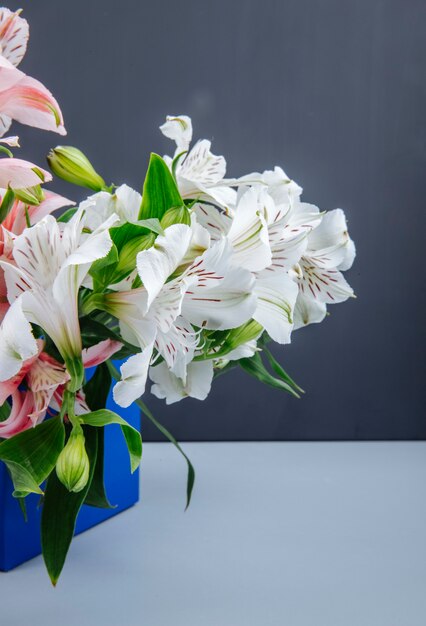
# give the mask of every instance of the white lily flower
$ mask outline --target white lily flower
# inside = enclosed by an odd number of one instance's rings
[[[351,266],[355,255],[355,247],[348,234],[345,216],[342,210],[338,209],[324,214],[321,224],[309,234],[307,248],[300,262],[295,269],[295,276],[299,286],[299,295],[297,301],[295,319],[295,327],[299,328],[308,324],[321,322],[325,317],[327,310],[327,304],[342,302],[355,295],[340,270],[347,269]]]
[[[154,344],[150,344],[141,352],[129,357],[125,363],[120,367],[121,379],[113,388],[113,396],[115,401],[119,406],[126,407],[130,406],[134,401],[144,393],[150,363]]]
[[[126,184],[122,184],[112,193],[105,191],[98,192],[90,196],[80,204],[80,208],[86,211],[85,226],[93,231],[101,227],[103,223],[113,215],[118,217],[116,226],[129,222],[137,222],[142,199],[141,194],[134,190]]]
[[[118,318],[123,338],[141,348],[147,360],[151,360],[154,347],[164,359],[167,367],[185,384],[188,366],[199,343],[199,333],[193,326],[217,330],[236,328],[250,319],[256,306],[256,298],[252,291],[254,281],[249,271],[232,265],[233,250],[230,244],[225,240],[216,243],[185,267],[184,261],[192,242],[192,232],[189,226],[178,224],[166,229],[164,235],[158,237],[154,246],[139,253],[137,257],[137,268],[144,287],[122,292],[107,293],[104,298],[108,311]],[[138,388],[133,383],[128,393],[136,398],[144,392],[146,379],[143,372],[138,379]],[[173,279],[173,276],[180,267],[182,272]]]
[[[154,383],[151,388],[151,392],[158,398],[166,400],[166,404],[171,404],[177,402],[186,397],[192,397],[203,401],[209,394],[213,378],[213,364],[211,360],[207,361],[195,362],[190,363],[187,368],[187,374],[185,382],[168,369],[167,365],[163,362],[156,366],[150,368],[149,374],[150,378]]]
[[[189,151],[189,147],[192,137],[192,123],[188,116],[174,117],[169,115],[166,122],[160,128],[164,135],[176,142],[175,157],[177,161],[174,168],[177,183],[180,193],[184,199],[200,198],[211,199],[223,206],[235,203],[236,193],[228,183],[223,181],[226,171],[226,161],[224,157],[214,155],[211,151],[211,142],[205,139],[198,141]],[[172,162],[171,157],[164,157],[170,167]],[[187,153],[178,158],[183,152]]]
[[[183,151],[187,151],[192,140],[192,123],[191,118],[185,115],[178,116],[167,116],[166,121],[160,128],[163,135],[176,142],[176,155]]]
[[[60,226],[52,216],[48,216],[15,238],[13,245],[13,262],[0,261],[4,271],[8,294],[8,298],[11,303],[18,298],[22,298],[22,307],[27,320],[40,326],[54,342],[72,375],[72,370],[81,360],[82,349],[78,313],[78,291],[92,263],[108,253],[112,244],[108,230],[118,219],[113,215],[90,235],[83,232],[85,226],[84,211],[80,208],[69,222]]]

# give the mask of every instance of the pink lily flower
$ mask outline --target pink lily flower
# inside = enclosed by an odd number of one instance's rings
[[[38,354],[25,361],[19,373],[10,379],[0,383],[0,406],[9,398],[11,398],[12,408],[10,415],[6,420],[0,423],[0,438],[8,438],[41,422],[45,417],[49,407],[54,411],[59,411],[61,406],[66,384],[70,378],[65,366],[43,351],[44,345],[43,340],[38,340]],[[84,367],[93,367],[105,361],[121,348],[121,343],[108,339],[82,351]],[[85,401],[84,393],[80,390],[76,395],[75,411],[77,415],[91,411]],[[22,392],[17,388],[24,382],[28,390]]]
[[[6,188],[19,189],[38,185],[53,179],[50,173],[30,162],[21,159],[13,158],[2,158],[0,161],[0,188]]]
[[[16,68],[25,54],[29,34],[28,23],[19,15],[20,11],[14,13],[7,9],[0,9],[0,137],[7,131],[13,119],[27,125],[57,132],[62,135],[66,133],[60,108],[56,100],[47,88],[37,80],[26,75]]]
[[[17,434],[26,430],[34,425],[30,417],[29,416],[33,409],[33,394],[23,391],[16,390],[12,396],[11,412],[8,418],[4,421],[0,423],[0,437],[6,439],[10,438]]]

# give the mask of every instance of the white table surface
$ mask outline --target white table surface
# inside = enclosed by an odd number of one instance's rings
[[[395,443],[195,443],[184,446],[196,466],[197,480],[192,507],[184,514],[185,464],[169,444],[145,444],[140,504],[76,538],[57,588],[51,588],[40,556],[9,573],[0,575],[0,625],[10,626],[284,626],[426,626],[426,443],[421,442]]]

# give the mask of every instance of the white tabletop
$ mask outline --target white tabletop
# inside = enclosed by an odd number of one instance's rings
[[[222,443],[184,444],[198,471],[192,507],[184,514],[185,464],[169,444],[145,444],[142,475],[142,501],[137,506],[75,539],[57,589],[51,588],[40,557],[0,577],[0,624],[9,626],[245,626],[426,626],[426,443]]]

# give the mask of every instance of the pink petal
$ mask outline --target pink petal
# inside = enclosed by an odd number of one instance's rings
[[[23,201],[16,200],[2,224],[8,231],[17,235],[21,234],[27,225],[25,211],[28,209],[29,218],[32,225],[36,223],[52,212],[67,205],[75,204],[72,201],[53,192],[44,189],[45,199],[37,206],[32,206],[28,207]],[[2,237],[0,232],[0,238]]]
[[[19,122],[42,129],[54,131],[62,135],[67,134],[63,125],[63,119],[61,110],[56,100],[48,89],[39,81],[29,76],[23,75],[19,82],[13,83],[12,86],[0,92],[0,111]],[[0,89],[4,89],[1,79],[2,77],[0,71]],[[3,67],[1,72],[8,72]]]
[[[17,189],[34,186],[46,181],[50,181],[52,177],[50,173],[38,167],[32,163],[20,159],[12,158],[2,158],[0,161],[0,187],[5,188],[11,187],[12,188]],[[44,177],[44,181],[42,181],[37,172],[38,172]]]
[[[9,417],[4,421],[0,423],[0,437],[7,439],[33,426],[33,423],[30,418],[29,415],[33,407],[33,398],[31,392],[25,392],[15,391],[12,396],[12,408]]]
[[[108,339],[107,339],[91,347],[82,351],[82,357],[83,363],[86,368],[92,367],[104,362],[108,359],[122,347],[122,343]]]

